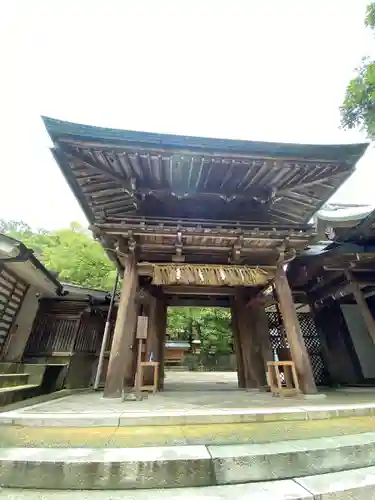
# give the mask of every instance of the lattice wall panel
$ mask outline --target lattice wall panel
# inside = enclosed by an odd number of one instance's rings
[[[279,314],[274,311],[267,312],[268,317],[269,329],[270,340],[271,346],[273,350],[288,347],[287,339],[286,338],[283,324],[280,321]]]
[[[21,307],[22,302],[27,290],[27,285],[19,280],[20,279],[9,270],[2,267],[0,267],[0,353],[3,347],[6,343],[7,338],[16,319],[18,313]]]
[[[315,381],[317,385],[323,385],[326,381],[326,372],[323,360],[321,342],[313,319],[310,313],[297,313],[297,315],[305,343],[310,359],[313,371]],[[275,351],[281,348],[289,347],[286,337],[284,328],[278,313],[275,311],[268,311],[269,331],[271,347]]]

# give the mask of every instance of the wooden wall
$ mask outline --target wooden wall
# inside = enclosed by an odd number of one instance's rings
[[[92,379],[92,373],[96,363],[104,330],[106,311],[98,307],[96,308],[83,301],[53,300],[42,300],[23,356],[24,360],[44,363],[59,364],[67,364],[68,368],[65,386],[70,388],[81,387],[88,387]]]

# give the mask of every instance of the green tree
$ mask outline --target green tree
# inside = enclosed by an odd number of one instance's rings
[[[347,87],[344,102],[341,108],[341,123],[344,128],[349,129],[358,127],[365,131],[371,139],[375,138],[375,61],[369,58],[364,58],[357,70],[357,74],[349,83]],[[367,7],[365,21],[365,25],[375,33],[375,2],[371,2]]]
[[[216,354],[226,354],[232,351],[232,346],[231,317],[229,310],[222,308],[200,308],[178,307],[171,307],[168,311],[168,334],[170,339],[189,340],[189,338],[197,339],[201,341],[201,350],[206,353],[210,352],[214,347]]]
[[[76,223],[72,223],[69,229],[63,229],[51,232],[43,230],[33,231],[26,223],[14,221],[9,222],[0,221],[1,232],[21,241],[29,248],[33,249],[35,254],[49,270],[58,272],[60,281],[65,281],[92,288],[97,288],[109,291],[113,285],[116,273],[114,266],[99,243],[93,240],[89,232]]]

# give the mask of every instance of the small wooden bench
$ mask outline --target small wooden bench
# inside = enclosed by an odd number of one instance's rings
[[[301,394],[296,370],[294,362],[290,361],[273,361],[271,362],[267,362],[268,379],[272,395],[281,397],[288,396],[298,396]],[[284,384],[281,376],[283,372],[284,376]]]
[[[136,374],[135,382],[135,389],[140,392],[145,391],[151,391],[155,394],[157,392],[159,381],[159,362],[148,361],[146,362],[140,362],[138,365],[139,369]],[[151,367],[153,370],[153,385],[143,385],[143,375],[144,367]]]

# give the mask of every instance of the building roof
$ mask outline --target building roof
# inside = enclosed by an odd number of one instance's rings
[[[43,292],[60,294],[62,291],[62,286],[53,273],[47,270],[43,264],[36,258],[32,250],[28,248],[20,241],[0,233],[0,263],[2,263],[15,274],[21,278],[26,284],[33,285]]]
[[[166,341],[165,343],[165,347],[171,349],[176,349],[189,350],[190,348],[190,343],[187,341]]]
[[[216,139],[127,131],[76,124],[44,117],[45,125],[54,145],[52,151],[66,179],[91,223],[136,215],[162,217],[244,220],[248,222],[295,225],[308,223],[312,216],[352,173],[356,163],[366,150],[368,144],[330,145],[305,145]]]
[[[353,222],[354,224],[361,220],[368,215],[375,209],[374,205],[367,204],[361,205],[347,205],[341,204],[339,205],[329,205],[325,207],[317,213],[317,218],[323,220],[331,222],[334,224],[338,223],[347,222]]]

